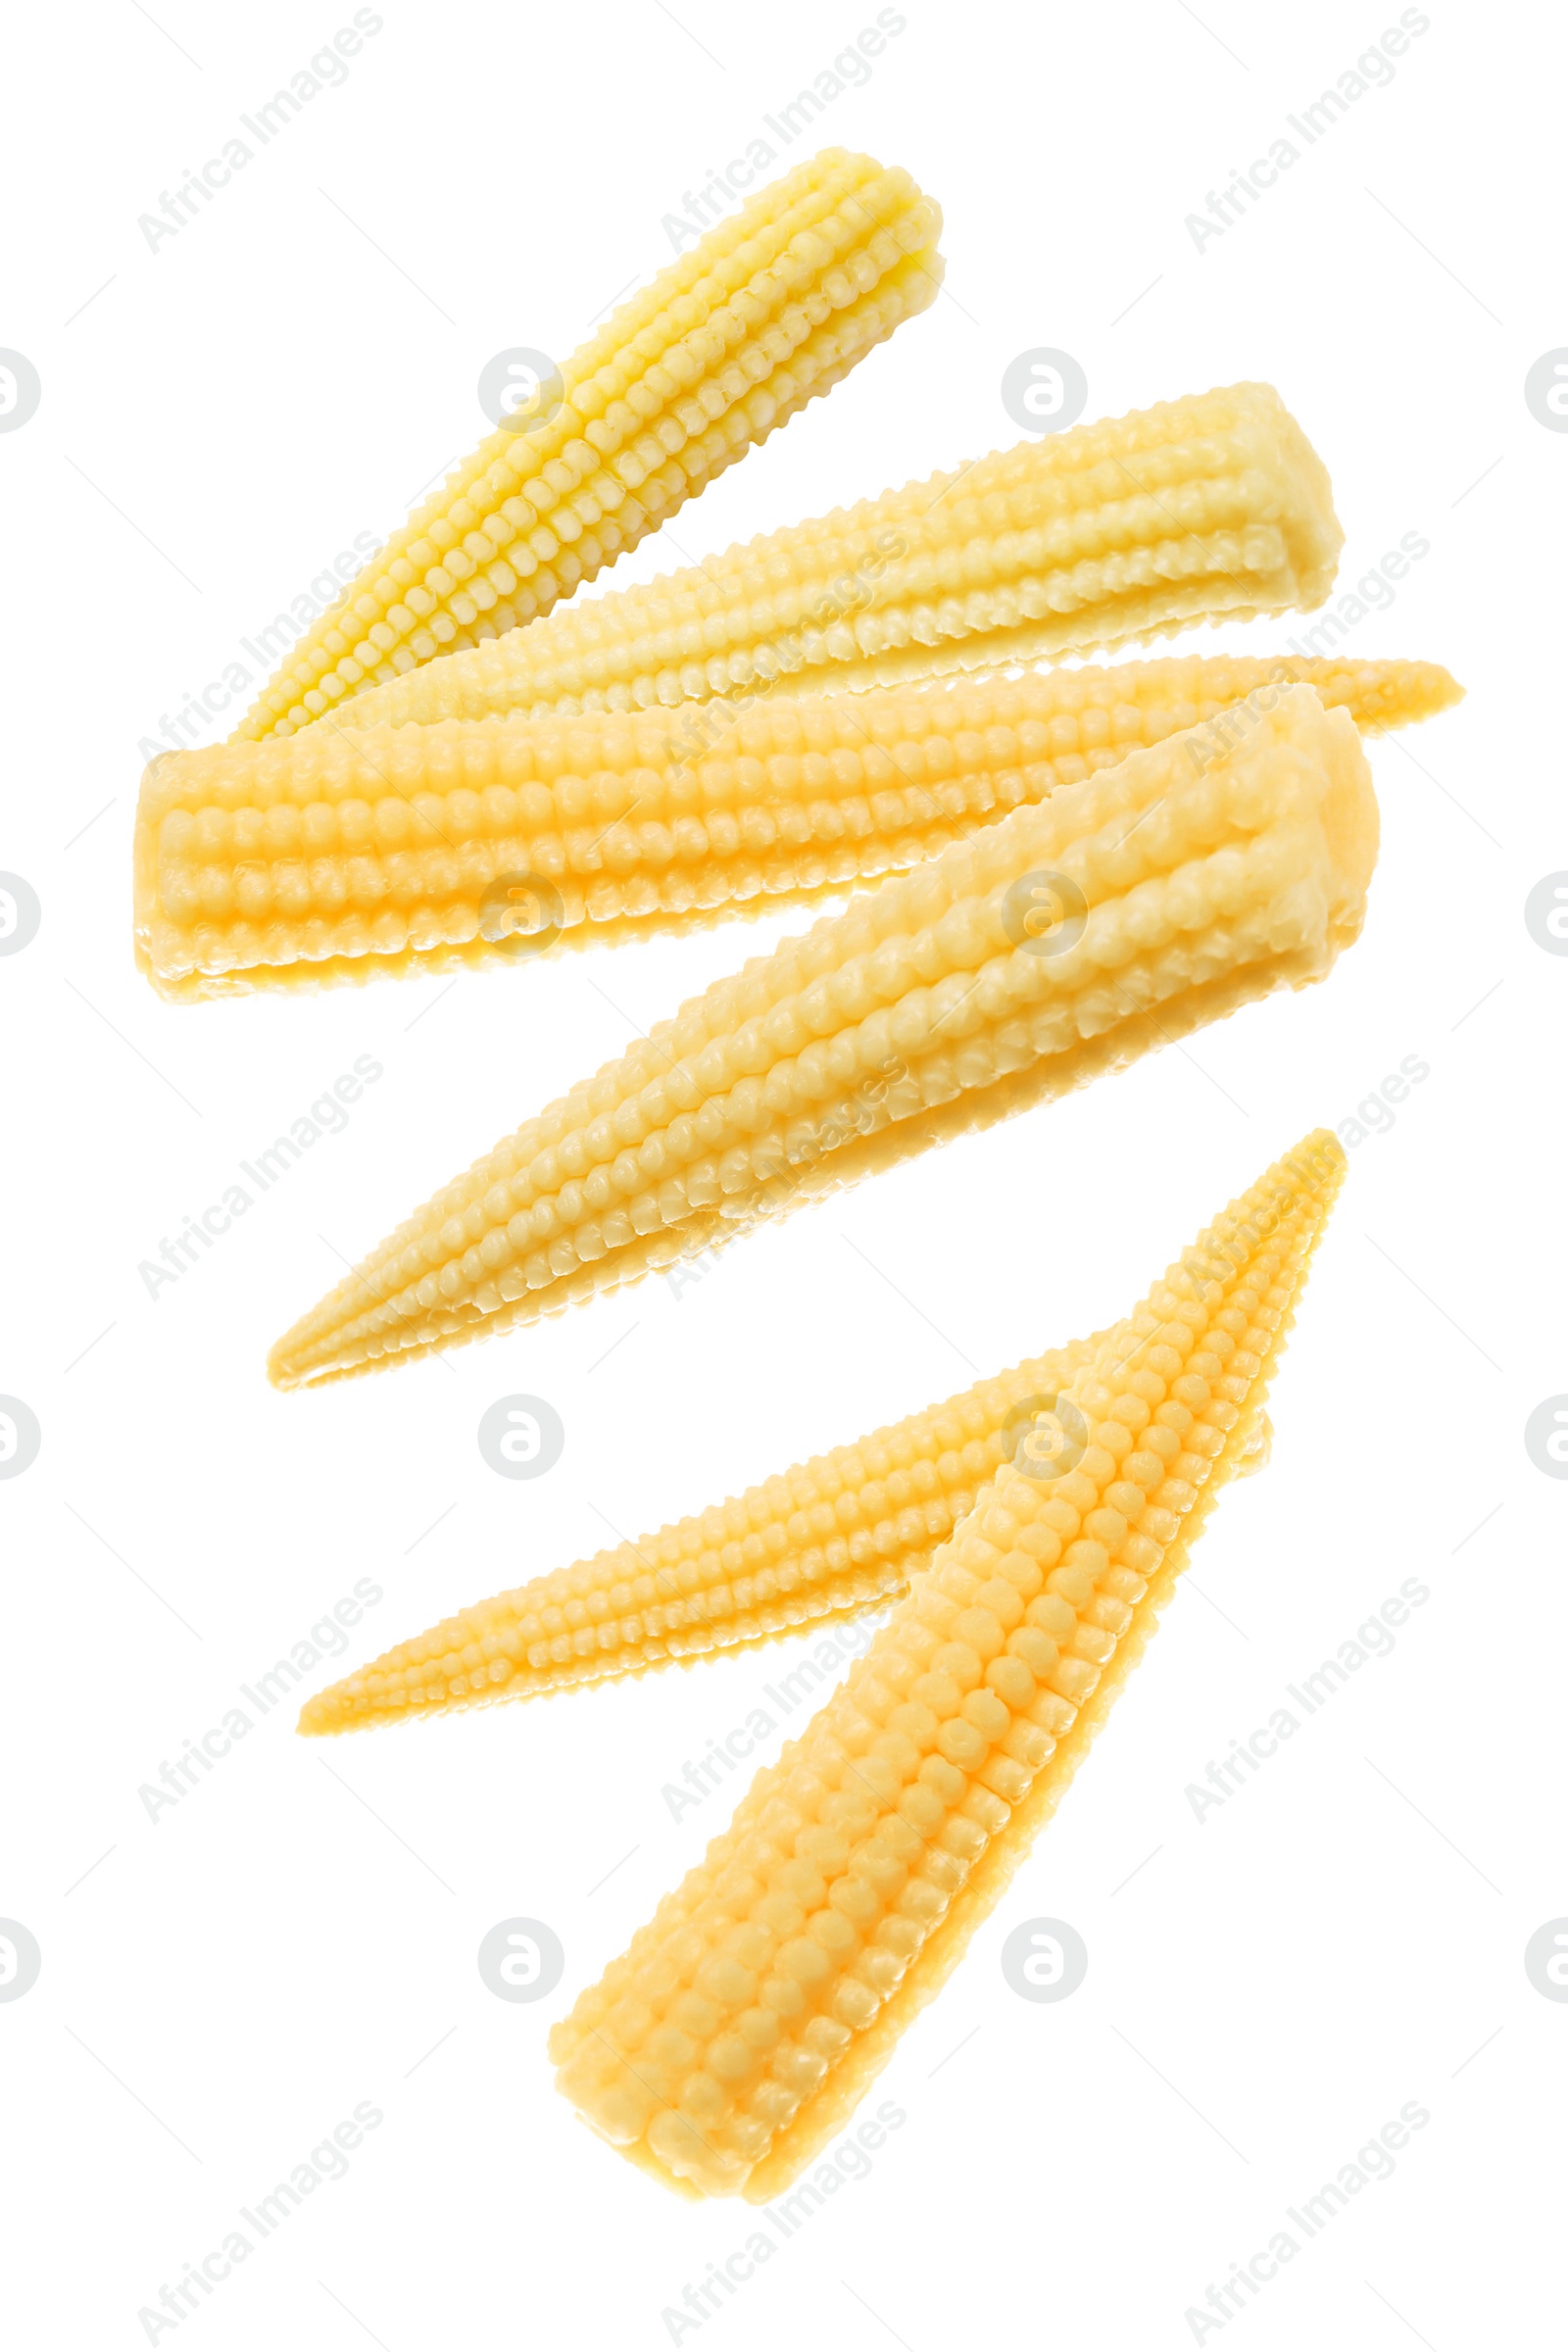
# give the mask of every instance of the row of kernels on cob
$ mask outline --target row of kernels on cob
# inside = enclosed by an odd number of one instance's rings
[[[295,648],[239,728],[248,738],[299,728],[375,682],[536,617],[675,512],[681,504],[933,299],[940,281],[939,212],[902,170],[885,171],[869,158],[830,148],[758,193],[613,315],[561,369],[559,397],[501,426],[404,525]]]
[[[660,1233],[679,1250],[707,1247],[715,1213],[749,1221],[804,1162],[854,1169],[856,1149],[890,1127],[908,1150],[936,1137],[926,1115],[961,1099],[966,1114],[983,1119],[994,1089],[1007,1108],[1076,1082],[1125,1044],[1127,1054],[1270,988],[1320,978],[1359,929],[1378,838],[1375,802],[1352,721],[1304,687],[1288,687],[1229,750],[1194,760],[1191,734],[1175,736],[1010,816],[713,986],[437,1195],[276,1346],[271,1376],[289,1386],[470,1332],[509,1303],[536,1315],[647,1268],[639,1241]],[[1078,898],[1083,919],[1054,940],[1029,937],[1029,901],[1040,876]]]
[[[561,2088],[599,2132],[673,2187],[764,2199],[783,2187],[859,2098],[916,2009],[938,1987],[1005,1886],[1144,1643],[1216,1489],[1241,1460],[1344,1162],[1332,1137],[1312,1136],[1206,1234],[1069,1383],[1056,1421],[1075,1415],[1083,1433],[1072,1465],[1046,1479],[1005,1464],[831,1701],[753,1787],[728,1830],[551,2036]]]
[[[480,1602],[387,1653],[307,1703],[299,1728],[317,1734],[525,1696],[770,1640],[792,1629],[857,1616],[902,1593],[1015,1446],[1033,1404],[1055,1395],[1096,1343],[1091,1340],[1029,1360],[899,1422],[773,1476],[734,1499]]]
[[[560,938],[575,944],[693,912],[795,901],[915,864],[1017,808],[1241,704],[1242,730],[1281,683],[1299,678],[1368,728],[1398,724],[1441,709],[1457,694],[1448,673],[1429,663],[1218,660],[1160,662],[788,702],[740,715],[718,748],[690,759],[678,715],[457,721],[366,731],[312,727],[297,737],[163,758],[145,779],[136,842],[138,947],[157,984],[172,995],[345,977],[345,966],[402,969],[463,950],[465,962],[496,960]]]
[[[438,663],[368,695],[351,723],[647,708],[751,691],[864,686],[1146,637],[1186,621],[1315,606],[1328,591],[1342,539],[1324,468],[1271,386],[1242,383],[1045,437],[776,532]]]

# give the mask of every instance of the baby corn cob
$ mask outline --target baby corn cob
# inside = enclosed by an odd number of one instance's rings
[[[717,1506],[466,1609],[306,1702],[299,1731],[320,1735],[555,1691],[576,1683],[625,1676],[856,1617],[899,1596],[970,1507],[975,1493],[1006,1457],[1033,1404],[1057,1393],[1105,1333],[1014,1366],[914,1415],[792,1468]]]
[[[1396,725],[1445,708],[1460,691],[1437,664],[1282,659],[1166,661],[784,702],[736,719],[726,742],[694,757],[686,745],[687,710],[549,720],[459,720],[367,731],[313,727],[292,738],[163,756],[145,776],[134,838],[137,959],[166,998],[184,999],[494,963],[562,944],[584,945],[805,903],[914,863],[1183,727],[1204,727],[1230,707],[1298,679],[1370,729]]]
[[[284,1388],[349,1374],[564,1308],[708,1248],[718,1238],[927,1147],[1053,1097],[1277,987],[1320,979],[1359,931],[1377,845],[1377,809],[1353,722],[1301,685],[1259,693],[1225,750],[1190,728],[1010,816],[721,981],[499,1146],[408,1220],[275,1345],[269,1372]]]
[[[1153,636],[1193,619],[1234,617],[1322,603],[1343,543],[1325,468],[1270,385],[1244,383],[1051,435],[773,533],[440,662],[369,694],[351,723],[631,710],[717,696],[861,687]]]
[[[936,1993],[1028,1852],[1151,1634],[1218,1491],[1237,1466],[1258,1415],[1345,1161],[1335,1139],[1322,1130],[1306,1139],[1189,1249],[1122,1327],[1097,1347],[1016,1457],[1003,1465],[830,1702],[753,1785],[730,1826],[550,2037],[560,2088],[600,2134],[672,2188],[765,2201],[785,2187],[851,2114],[915,2014]]]
[[[670,515],[737,458],[833,384],[903,320],[928,307],[941,280],[940,213],[904,172],[832,147],[760,191],[612,316],[560,369],[558,406],[541,397],[488,437],[398,532],[296,646],[237,730],[240,739],[293,731],[368,686],[536,617]]]

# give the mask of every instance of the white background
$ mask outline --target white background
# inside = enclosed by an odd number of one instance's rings
[[[142,2344],[138,2315],[364,2100],[384,2115],[351,2162],[161,2342],[220,2347],[670,2342],[664,2312],[757,2228],[745,2205],[680,2203],[596,2141],[552,2090],[544,2035],[725,1821],[727,1793],[673,1823],[661,1788],[743,1717],[786,1651],[325,1746],[295,1740],[285,1703],[156,1822],[137,1794],[364,1576],[385,1595],[313,1687],[462,1604],[710,1500],[1123,1310],[1205,1219],[1312,1124],[1338,1124],[1407,1054],[1431,1065],[1389,1130],[1358,1145],[1275,1396],[1273,1466],[1227,1496],[1155,1644],[1055,1822],[880,2085],[907,2116],[874,2162],[683,2342],[721,2346],[1191,2343],[1202,2298],[1409,2101],[1431,2121],[1217,2335],[1275,2347],[1543,2341],[1557,2308],[1567,2013],[1526,1981],[1525,1940],[1568,1906],[1560,1826],[1563,1486],[1526,1457],[1526,1415],[1568,1385],[1562,1338],[1560,1035],[1568,967],[1526,934],[1525,894],[1567,860],[1558,683],[1567,443],[1526,410],[1526,368],[1568,338],[1560,234],[1561,30],[1541,12],[1439,5],[1397,65],[1239,222],[1199,251],[1184,222],[1398,17],[1374,5],[907,6],[906,25],[820,131],[906,166],[945,207],[949,295],[603,581],[611,586],[1017,439],[997,387],[1018,351],[1049,344],[1082,360],[1094,416],[1248,376],[1276,383],[1332,469],[1349,586],[1408,532],[1431,547],[1352,647],[1446,661],[1470,691],[1457,712],[1372,750],[1385,836],[1365,935],[1323,989],[1262,1004],[1120,1077],[747,1241],[678,1298],[661,1280],[526,1334],[312,1396],[270,1392],[267,1345],[397,1217],[651,1020],[779,934],[777,922],[466,979],[172,1009],[132,969],[128,846],[142,740],[361,530],[380,534],[484,430],[474,381],[502,346],[570,350],[609,302],[670,259],[663,218],[874,21],[870,5],[424,9],[394,0],[354,65],[180,233],[150,252],[136,220],[351,18],[326,0],[255,10],[108,1],[12,20],[4,342],[40,370],[38,414],[0,442],[6,697],[0,862],[38,891],[43,927],[0,971],[9,1137],[0,1387],[38,1414],[43,1449],[0,1494],[4,1822],[0,1909],[38,1937],[43,1973],[0,2017],[5,2333],[25,2346]],[[385,1077],[194,1270],[151,1300],[136,1267],[363,1054]],[[1253,1781],[1200,1823],[1184,1790],[1411,1576],[1430,1598]],[[1040,1914],[1075,1924],[1091,1954],[1084,1987],[1059,2006],[1020,2001],[998,1968],[1007,1930]],[[497,2001],[474,1966],[484,1931],[519,1913],[556,1928],[567,1973],[537,2007]],[[481,1410],[516,1390],[555,1403],[567,1445],[545,1479],[498,1480],[474,1445]],[[1182,640],[1183,650],[1269,652],[1301,627],[1292,619]]]

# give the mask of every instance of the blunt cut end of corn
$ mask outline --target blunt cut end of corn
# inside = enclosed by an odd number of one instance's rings
[[[767,535],[447,660],[367,695],[351,723],[634,710],[716,697],[858,688],[1152,638],[1189,623],[1316,607],[1329,592],[1343,540],[1325,467],[1272,386],[1246,382],[1050,435]]]
[[[1074,1375],[1011,1460],[1003,1464],[829,1703],[753,1785],[728,1829],[550,2036],[561,2090],[602,2137],[667,2185],[690,2194],[774,2198],[846,2123],[912,2019],[940,1988],[1032,1846],[1151,1635],[1218,1492],[1244,1466],[1345,1158],[1334,1137],[1312,1134],[1209,1228]]]
[[[1275,990],[1319,981],[1360,930],[1379,839],[1376,801],[1353,721],[1302,685],[1254,695],[1249,724],[1217,743],[1205,728],[1188,729],[1014,813],[714,985],[437,1193],[277,1342],[268,1369],[282,1388],[351,1375],[536,1319],[640,1278],[930,1146],[1031,1107]]]
[[[721,1504],[481,1602],[394,1649],[305,1703],[297,1728],[312,1736],[546,1694],[589,1681],[637,1675],[670,1661],[683,1663],[856,1617],[900,1598],[1017,1442],[1035,1404],[1061,1389],[1097,1342],[1081,1342],[1034,1358],[845,1446],[793,1466]]]
[[[524,410],[491,434],[389,541],[293,649],[237,730],[239,739],[290,732],[419,664],[533,620],[662,523],[736,459],[843,377],[866,353],[933,300],[942,276],[939,210],[903,171],[831,147],[764,188],[613,313]]]
[[[731,718],[715,737],[704,722],[727,705],[571,719],[491,718],[350,731],[332,720],[288,739],[162,756],[144,778],[134,845],[136,956],[158,991],[173,1001],[512,963],[545,953],[801,906],[908,868],[1032,804],[1187,727],[1208,728],[1213,750],[1248,728],[1254,699],[1298,680],[1373,731],[1428,716],[1458,697],[1453,679],[1435,663],[1276,658],[1147,662],[783,701]]]

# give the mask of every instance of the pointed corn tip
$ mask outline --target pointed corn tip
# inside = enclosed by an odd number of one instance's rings
[[[1466,689],[1443,663],[1416,661],[1409,664],[1410,672],[1421,688],[1421,715],[1429,716],[1450,708],[1466,697]]]
[[[1342,1170],[1348,1163],[1346,1153],[1335,1132],[1327,1127],[1321,1126],[1307,1132],[1282,1158],[1288,1163],[1303,1157],[1320,1155],[1326,1153],[1333,1164]]]
[[[1442,713],[1464,700],[1468,691],[1446,665],[1437,662],[1381,656],[1366,668],[1400,673],[1406,699],[1391,715],[1368,715],[1361,721],[1366,736],[1373,741],[1384,733]]]
[[[1318,1195],[1326,1212],[1337,1197],[1348,1169],[1347,1153],[1338,1137],[1332,1130],[1320,1127],[1309,1132],[1281,1156],[1269,1173],[1287,1175],[1301,1182],[1302,1190]]]

